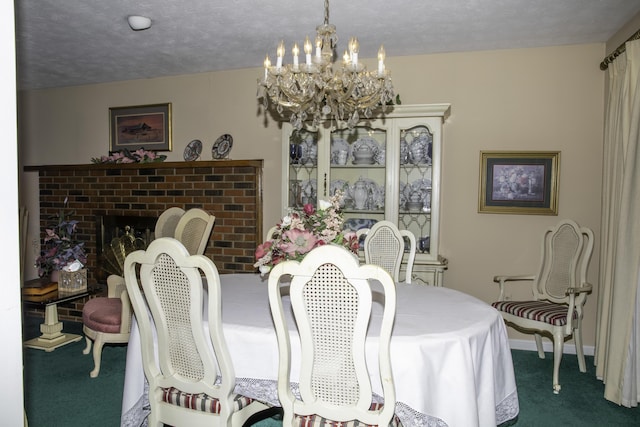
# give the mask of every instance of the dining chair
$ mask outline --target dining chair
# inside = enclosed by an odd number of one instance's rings
[[[148,426],[159,427],[164,423],[175,427],[184,426],[241,426],[251,416],[268,407],[262,403],[234,393],[235,381],[234,369],[222,330],[220,281],[217,270],[212,260],[203,255],[190,255],[184,245],[176,239],[165,237],[151,242],[147,249],[134,252],[128,255],[125,262],[125,280],[140,332],[144,370],[149,386],[149,401],[151,410]],[[205,324],[203,309],[208,291],[208,333]]]
[[[573,335],[580,372],[586,372],[581,330],[584,306],[587,296],[592,290],[592,285],[587,282],[587,272],[593,248],[594,234],[589,228],[581,227],[572,220],[564,220],[546,230],[542,242],[541,261],[537,275],[497,276],[492,280],[500,285],[499,301],[490,304],[499,311],[506,322],[520,331],[527,333],[534,333],[539,358],[545,358],[542,342],[542,334],[550,334],[553,342],[554,367],[553,372],[553,390],[557,395],[561,388],[559,381],[559,370],[565,340]],[[513,301],[506,297],[505,284],[512,282],[526,282],[531,282],[532,299],[525,301]]]
[[[175,232],[178,222],[185,212],[185,210],[179,207],[170,207],[163,212],[158,218],[157,222],[156,222],[154,234],[155,238],[166,237],[175,237]]]
[[[116,275],[109,275],[107,279],[108,292],[107,297],[100,297],[89,299],[84,305],[82,310],[83,328],[86,344],[83,354],[89,354],[93,345],[93,352],[94,368],[90,373],[90,378],[96,378],[99,374],[101,366],[101,357],[104,344],[116,343],[121,344],[129,342],[132,312],[131,306],[123,277]]]
[[[383,220],[376,223],[370,228],[364,228],[357,231],[356,234],[359,239],[364,235],[364,243],[363,243],[365,259],[365,263],[378,265],[382,267],[391,274],[395,282],[399,282],[400,270],[406,247],[405,239],[409,241],[408,257],[406,266],[405,283],[411,284],[411,279],[416,250],[416,243],[415,236],[409,230],[399,230],[395,224],[389,221]]]
[[[396,292],[394,280],[383,268],[375,265],[359,265],[358,258],[343,247],[335,245],[324,245],[311,250],[301,262],[287,261],[277,264],[269,274],[268,286],[269,302],[277,337],[279,356],[278,379],[278,396],[283,409],[283,426],[358,425],[396,425],[400,422],[394,414],[396,399],[390,359],[390,341],[396,306]],[[365,358],[365,342],[374,303],[383,305],[382,318],[376,348],[376,362]],[[292,339],[290,335],[289,307],[284,308],[283,297],[289,297],[298,335]],[[292,342],[299,342],[300,355],[299,366],[292,367]],[[371,373],[381,385],[381,396],[373,394]],[[299,383],[299,393],[292,388],[291,380]],[[292,371],[299,372],[299,378],[292,378]]]
[[[204,254],[215,222],[215,216],[210,214],[203,210],[198,208],[193,208],[186,211],[181,217],[177,224],[174,237],[183,244],[191,255],[200,255]]]

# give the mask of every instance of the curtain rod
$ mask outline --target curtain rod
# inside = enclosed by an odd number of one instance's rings
[[[640,39],[640,30],[638,30],[624,42],[615,50],[610,54],[604,58],[600,65],[600,69],[604,71],[608,68],[608,64],[612,63],[621,53],[625,52],[626,48],[625,44],[630,41]]]

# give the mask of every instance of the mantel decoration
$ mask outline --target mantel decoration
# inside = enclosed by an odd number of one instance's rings
[[[305,204],[302,212],[293,211],[281,220],[271,238],[258,246],[255,253],[257,261],[254,265],[263,275],[269,272],[272,267],[285,260],[302,260],[307,253],[317,246],[328,244],[338,244],[357,254],[359,246],[356,233],[352,231],[344,231],[344,221],[340,208],[344,195],[341,190],[337,190],[334,195],[328,201],[320,200],[318,210],[311,204]]]
[[[76,238],[76,229],[78,221],[69,218],[76,213],[72,210],[65,212],[64,208],[68,205],[68,198],[65,198],[63,209],[56,215],[49,218],[52,222],[45,230],[45,235],[40,255],[36,260],[36,265],[39,277],[51,277],[52,282],[58,281],[60,291],[62,281],[70,285],[79,283],[79,285],[70,287],[86,287],[86,270],[83,268],[87,261],[87,257],[84,248],[84,242],[78,242]],[[65,272],[73,274],[67,275],[66,281],[62,276],[56,280],[56,275],[64,275]]]
[[[92,158],[91,162],[95,164],[110,163],[118,164],[127,163],[143,163],[162,162],[168,157],[165,155],[160,155],[153,151],[148,151],[143,148],[137,150],[132,152],[127,149],[124,149],[116,152],[112,152],[109,156],[102,156],[98,158]]]
[[[378,52],[378,65],[375,71],[368,72],[363,64],[358,61],[359,45],[357,38],[351,38],[340,65],[334,64],[333,52],[337,45],[336,26],[329,24],[329,0],[324,1],[324,23],[316,28],[316,36],[313,44],[307,35],[303,45],[305,60],[304,64],[299,63],[300,50],[297,43],[292,46],[293,64],[283,65],[285,50],[284,40],[280,42],[277,48],[276,66],[272,66],[268,54],[264,62],[264,78],[258,80],[258,98],[262,100],[266,112],[270,101],[282,117],[290,113],[290,122],[299,131],[304,121],[313,120],[313,126],[318,126],[324,118],[331,117],[337,122],[345,122],[349,128],[353,128],[360,120],[362,115],[369,119],[373,114],[372,109],[381,106],[385,112],[387,106],[393,102],[394,90],[389,72],[385,67],[385,52],[382,45]],[[315,55],[311,54],[315,44]]]

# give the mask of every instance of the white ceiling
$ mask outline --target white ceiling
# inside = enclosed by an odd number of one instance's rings
[[[283,38],[289,49],[294,41],[301,43],[306,35],[315,36],[315,27],[324,20],[324,2],[318,0],[36,0],[17,0],[16,5],[18,84],[19,89],[37,89],[255,67],[261,67],[266,53],[274,60],[276,44]],[[330,23],[336,25],[339,38],[338,52],[343,52],[350,36],[357,36],[361,44],[360,58],[374,58],[380,44],[384,44],[388,57],[445,52],[487,50],[605,42],[640,11],[640,0],[334,0],[330,6]],[[150,30],[134,32],[128,26],[126,17],[132,14],[146,15],[153,20]]]

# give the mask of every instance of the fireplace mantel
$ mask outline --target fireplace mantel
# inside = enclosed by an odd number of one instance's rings
[[[62,165],[44,165],[24,166],[24,171],[62,170],[102,170],[100,169],[113,170],[142,169],[173,169],[221,167],[226,167],[247,166],[262,169],[263,164],[263,160],[214,160],[210,161],[174,162],[131,163],[102,163]]]

